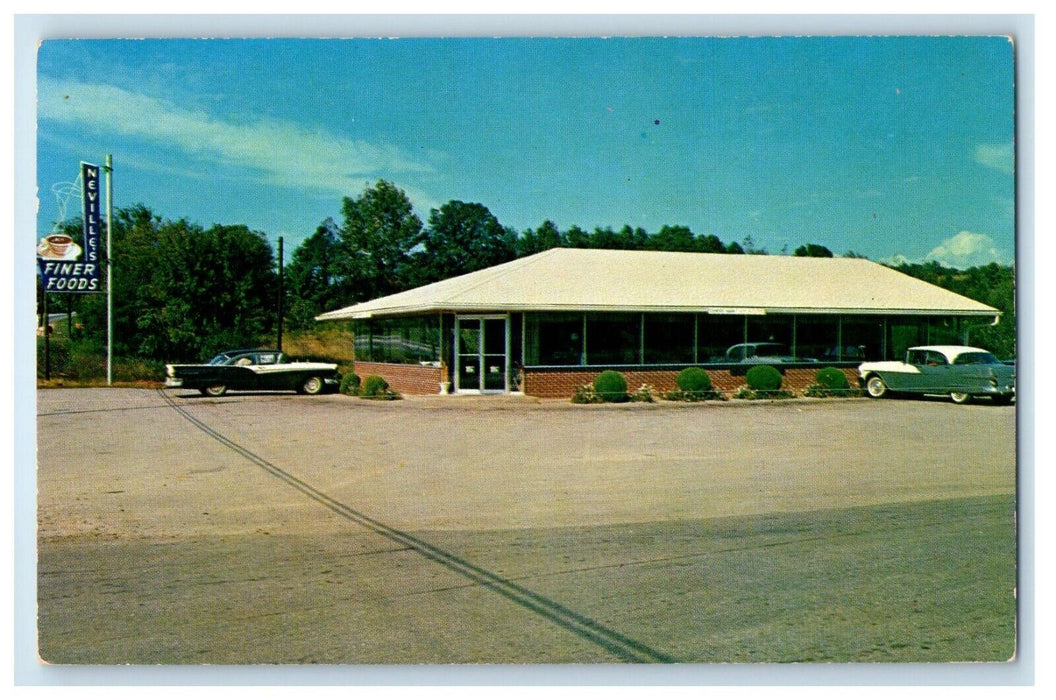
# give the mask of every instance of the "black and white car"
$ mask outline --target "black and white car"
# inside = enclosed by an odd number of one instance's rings
[[[169,388],[197,389],[204,395],[215,397],[223,396],[228,390],[291,390],[310,395],[336,390],[339,382],[336,363],[292,362],[281,351],[264,349],[242,349],[222,352],[205,364],[167,364],[165,386]]]

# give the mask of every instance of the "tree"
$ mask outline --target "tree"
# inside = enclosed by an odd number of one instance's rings
[[[755,247],[755,242],[750,234],[744,238],[739,247],[741,252],[751,255],[766,255],[768,251],[764,248],[760,249]]]
[[[655,236],[650,237],[649,247],[654,250],[677,252],[694,252],[697,248],[697,243],[691,230],[685,226],[672,226],[664,225]]]
[[[340,274],[338,260],[340,252],[340,235],[336,225],[332,219],[328,219],[319,226],[314,234],[303,241],[294,252],[290,264],[285,266],[286,314],[292,328],[312,327],[314,317],[323,312],[347,305],[352,302],[353,294],[347,279]]]
[[[546,220],[536,230],[526,229],[516,241],[516,251],[518,258],[534,254],[558,247],[563,247],[568,243],[553,221]]]
[[[201,360],[223,349],[256,344],[273,328],[277,303],[277,279],[272,248],[262,234],[241,225],[232,226],[216,225],[207,230],[183,220],[165,221],[141,205],[116,211],[112,242],[113,256],[114,354],[172,361]],[[90,341],[103,344],[106,333],[105,295],[92,295],[81,304],[85,329]]]
[[[727,251],[721,240],[713,234],[709,234],[703,236],[698,239],[698,248],[699,252],[710,253],[725,253]]]
[[[345,196],[342,203],[343,223],[339,230],[341,249],[337,267],[339,274],[350,284],[352,301],[361,301],[391,294],[412,286],[414,278],[412,252],[421,243],[422,222],[414,212],[411,202],[403,191],[387,181],[380,180],[373,186],[368,188],[356,200]]]
[[[617,235],[618,247],[625,250],[644,250],[648,248],[649,241],[649,237],[646,231],[642,227],[633,228],[629,225],[625,225]]]
[[[982,325],[971,327],[967,343],[988,349],[1000,358],[1014,358],[1016,354],[1015,278],[1014,268],[993,263],[983,266],[960,270],[946,267],[935,261],[924,263],[907,263],[893,267],[898,271],[939,286],[961,295],[993,307],[1002,312],[999,323],[995,326]]]
[[[565,242],[568,247],[577,248],[591,248],[591,235],[578,226],[574,224],[565,234]]]
[[[616,234],[611,227],[596,227],[590,239],[590,247],[600,249],[617,249],[620,245]]]
[[[794,256],[799,257],[809,257],[832,258],[834,254],[826,247],[821,245],[810,243],[795,249]]]
[[[502,226],[494,215],[482,204],[451,201],[439,208],[431,210],[428,227],[424,230],[422,238],[423,250],[414,256],[418,273],[415,284],[423,284],[474,271],[512,260],[516,254],[514,233]]]

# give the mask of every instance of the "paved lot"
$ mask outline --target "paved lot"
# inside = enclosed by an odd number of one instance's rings
[[[43,659],[56,663],[362,663],[893,660],[1005,660],[1013,651],[1015,408],[932,401],[795,401],[763,404],[582,406],[523,398],[429,397],[387,402],[277,394],[237,394],[210,400],[186,393],[125,389],[38,391],[40,648]],[[956,620],[942,607],[952,595],[996,606],[973,620]],[[939,558],[944,571],[969,571],[959,594],[940,573],[925,583],[913,576]],[[909,597],[926,609],[933,630],[894,610]]]

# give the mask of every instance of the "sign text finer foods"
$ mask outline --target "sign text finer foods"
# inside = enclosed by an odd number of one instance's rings
[[[99,166],[81,162],[84,248],[74,260],[64,259],[57,260],[49,259],[46,248],[48,237],[40,244],[46,249],[38,249],[38,258],[45,292],[101,292],[100,277],[100,208]]]

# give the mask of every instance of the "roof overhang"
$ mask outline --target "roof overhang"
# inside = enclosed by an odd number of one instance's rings
[[[543,253],[322,314],[315,320],[324,321],[448,313],[584,312],[675,313],[704,313],[714,315],[746,315],[787,314],[944,316],[1000,318],[999,310],[865,259],[765,256],[570,249],[552,249]]]

